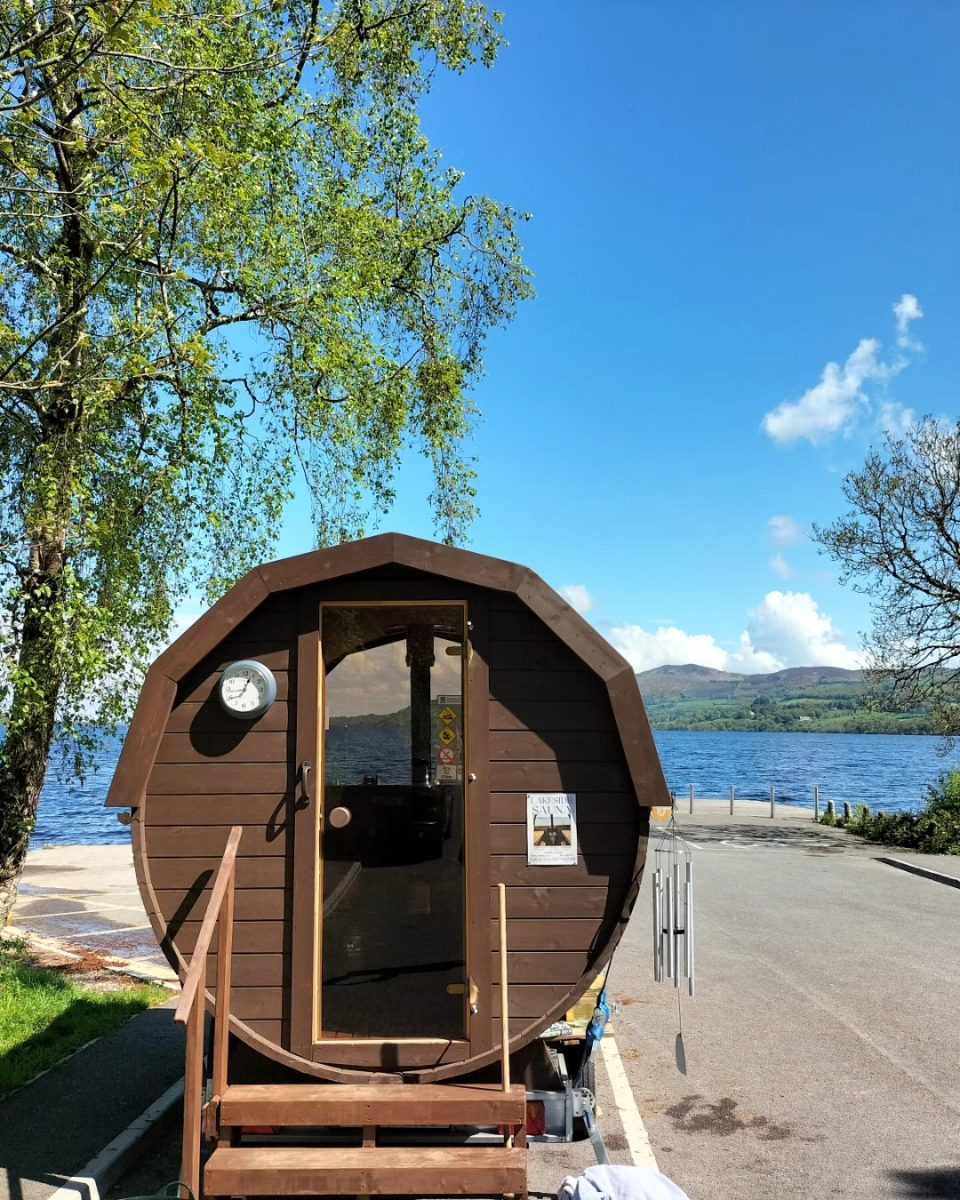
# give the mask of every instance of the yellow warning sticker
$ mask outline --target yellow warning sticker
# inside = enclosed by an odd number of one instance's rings
[[[445,727],[439,731],[439,739],[444,745],[448,745],[457,739],[457,735],[455,731],[449,727]]]
[[[446,706],[439,714],[440,720],[444,722],[449,723],[456,719],[456,713],[450,708]]]

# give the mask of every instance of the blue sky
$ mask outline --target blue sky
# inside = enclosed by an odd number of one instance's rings
[[[508,328],[493,333],[476,399],[483,414],[474,438],[481,512],[469,548],[527,564],[571,596],[639,669],[672,660],[749,671],[812,663],[851,666],[870,616],[865,598],[838,583],[833,566],[807,540],[805,530],[842,512],[841,479],[889,429],[925,412],[956,419],[960,373],[960,78],[954,62],[960,39],[960,4],[919,0],[828,3],[731,0],[575,4],[566,0],[504,0],[508,42],[494,68],[439,79],[424,112],[425,130],[449,163],[467,172],[465,186],[533,213],[523,238],[538,295]],[[414,462],[403,471],[398,506],[380,527],[431,537],[427,473]],[[292,519],[279,553],[310,549],[302,521]]]

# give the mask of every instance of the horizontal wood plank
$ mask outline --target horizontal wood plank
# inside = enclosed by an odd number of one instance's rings
[[[196,820],[204,826],[234,825],[284,827],[292,827],[294,813],[292,792],[267,794],[233,794],[194,796],[148,794],[146,809],[148,828],[155,826],[187,825]]]
[[[588,731],[560,730],[550,732],[539,726],[538,731],[528,730],[491,731],[489,738],[490,760],[515,762],[546,760],[571,761],[611,761],[619,764],[624,761],[619,737],[613,729]]]
[[[296,766],[291,762],[259,763],[247,764],[210,762],[192,765],[174,764],[157,764],[151,772],[147,789],[148,794],[163,795],[196,796],[215,794],[272,793],[283,795],[292,789]]]
[[[235,626],[229,637],[229,644],[257,643],[290,641],[295,638],[297,633],[297,609],[295,600],[287,595],[269,598],[249,616]]]
[[[560,763],[544,761],[540,762],[491,762],[490,767],[490,791],[495,792],[561,791],[577,793],[582,790],[632,792],[632,784],[624,764],[618,762],[586,761]]]
[[[545,698],[523,700],[515,698],[508,702],[501,699],[491,699],[489,706],[489,726],[492,731],[530,730],[606,731],[614,727],[613,716],[605,694],[599,698],[574,700]]]
[[[234,763],[284,763],[295,754],[287,732],[257,732],[240,729],[233,732],[166,732],[161,739],[156,759],[157,764],[197,764],[208,765],[215,762]]]
[[[507,901],[507,942],[509,951],[557,951],[590,950],[595,944],[603,915],[603,909],[598,913],[595,919],[515,918],[511,916],[511,897],[508,890]],[[499,946],[499,922],[492,920],[489,929],[491,946]]]
[[[639,835],[639,821],[601,824],[581,823],[578,818],[578,844],[581,854],[602,853],[622,853],[637,842]],[[527,854],[527,826],[518,824],[496,824],[491,827],[491,852],[495,854]]]
[[[289,957],[280,953],[243,954],[235,953],[232,960],[232,971],[233,987],[283,987],[289,985],[291,964]],[[215,991],[217,972],[217,954],[209,954],[207,961],[206,984],[211,991]]]
[[[552,984],[508,984],[508,1004],[511,1019],[525,1019],[528,1024],[541,1018],[559,1003],[571,986],[571,980],[562,980]],[[498,1019],[501,1012],[499,986],[491,989],[492,1016]]]
[[[490,698],[509,704],[516,700],[572,700],[600,702],[607,698],[603,682],[585,667],[581,670],[531,671],[504,669],[492,669],[489,674]]]
[[[470,1196],[520,1194],[526,1187],[526,1148],[474,1147],[393,1147],[389,1148],[263,1147],[217,1147],[204,1168],[204,1195],[292,1195],[313,1196],[317,1194],[364,1195],[403,1194],[407,1195]]]
[[[269,1020],[278,1021],[283,1020],[286,996],[285,988],[278,987],[233,987],[231,994],[231,1011],[240,1021],[255,1020]]]
[[[492,1125],[521,1123],[525,1117],[526,1092],[522,1084],[514,1085],[508,1093],[498,1084],[404,1086],[380,1084],[338,1085],[304,1083],[285,1085],[230,1085],[221,1100],[221,1121],[226,1126],[253,1125],[361,1127],[370,1125],[403,1127],[461,1125]]]
[[[286,923],[281,920],[234,921],[234,955],[282,954],[289,941]],[[186,956],[193,952],[200,927],[200,921],[191,920],[180,925],[173,934],[176,945]]]
[[[246,734],[253,732],[279,732],[286,731],[291,720],[290,707],[286,701],[278,700],[260,717],[253,721],[243,721],[229,715],[215,697],[204,701],[186,701],[175,706],[166,721],[166,733],[192,733],[196,735],[221,732]]]
[[[231,827],[225,825],[157,825],[150,823],[145,831],[147,853],[151,858],[162,859],[169,858],[222,857]],[[288,850],[288,825],[263,826],[234,822],[241,825],[243,831],[238,849],[238,858],[283,856]]]
[[[166,925],[172,926],[173,936],[185,921],[200,921],[205,913],[213,881],[208,880],[205,886],[191,889],[183,888],[156,888],[156,896],[160,915]],[[235,900],[235,917],[236,921],[283,921],[288,918],[292,904],[290,892],[282,888],[238,889]]]
[[[575,866],[533,866],[528,864],[525,856],[514,855],[510,856],[497,855],[491,856],[491,878],[493,882],[504,882],[509,888],[522,887],[601,885],[624,888],[631,882],[634,869],[634,854],[621,855],[592,855],[587,858],[581,858]]]
[[[508,921],[512,925],[517,919],[548,917],[557,920],[568,920],[580,918],[597,918],[604,913],[615,914],[621,912],[627,896],[626,887],[610,889],[600,886],[511,886],[507,894]],[[490,917],[496,917],[498,913],[498,890],[494,886],[490,891]]]
[[[292,639],[281,640],[265,636],[254,640],[241,640],[235,637],[228,638],[211,653],[198,662],[195,671],[207,673],[222,671],[235,662],[242,660],[255,660],[275,672],[289,670],[294,643]]]
[[[548,640],[502,640],[492,637],[488,640],[486,657],[491,670],[502,670],[547,672],[560,671],[580,671],[583,665],[578,656],[556,636]]]
[[[575,951],[559,953],[553,952],[509,951],[507,958],[507,981],[516,984],[549,984],[569,987],[582,977],[590,965],[590,955],[585,951]],[[491,956],[491,983],[500,984],[500,960],[498,951]]]
[[[216,872],[220,859],[213,857],[160,858],[151,856],[151,874],[155,887],[163,889],[205,887]],[[279,857],[238,858],[236,869],[236,886],[238,893],[246,889],[283,888],[288,880],[289,868],[286,858]]]
[[[584,824],[605,823],[632,825],[645,820],[643,811],[638,808],[636,797],[631,791],[615,792],[602,792],[580,789],[576,794],[578,828]],[[510,792],[493,792],[490,796],[490,821],[495,824],[525,824],[527,817],[527,793],[523,791]]]
[[[289,1026],[287,1021],[279,1020],[263,1020],[251,1019],[243,1022],[247,1029],[257,1036],[274,1045],[284,1047],[289,1047]]]

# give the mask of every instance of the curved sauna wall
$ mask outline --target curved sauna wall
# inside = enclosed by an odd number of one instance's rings
[[[249,574],[157,660],[149,672],[107,802],[133,812],[134,852],[141,892],[160,945],[181,975],[188,963],[230,827],[240,825],[231,1010],[233,1032],[256,1050],[309,1076],[346,1081],[386,1074],[435,1081],[473,1071],[500,1053],[497,883],[507,886],[510,1045],[513,1051],[530,1042],[577,1000],[612,953],[635,901],[645,858],[650,806],[670,803],[634,674],[628,664],[550,588],[522,566],[393,534],[261,566]],[[223,672],[237,662],[251,662],[271,676],[276,698],[254,718],[230,710],[218,693]]]

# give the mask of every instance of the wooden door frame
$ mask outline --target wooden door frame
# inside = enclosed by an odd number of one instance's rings
[[[403,587],[401,597],[391,598],[389,582],[342,581],[333,595],[310,589],[299,602],[296,720],[297,785],[295,790],[290,1005],[290,1050],[309,1061],[398,1072],[428,1068],[477,1056],[493,1046],[489,922],[489,684],[485,641],[486,617],[485,593],[444,580],[423,580],[416,597]],[[321,604],[348,606],[352,603],[391,606],[464,604],[466,628],[464,675],[464,810],[465,974],[476,986],[480,1009],[476,1015],[469,1012],[469,995],[464,996],[466,1037],[461,1040],[407,1038],[318,1040],[317,1003],[320,980],[320,834],[323,811],[323,762]],[[311,763],[304,790],[303,763]]]

